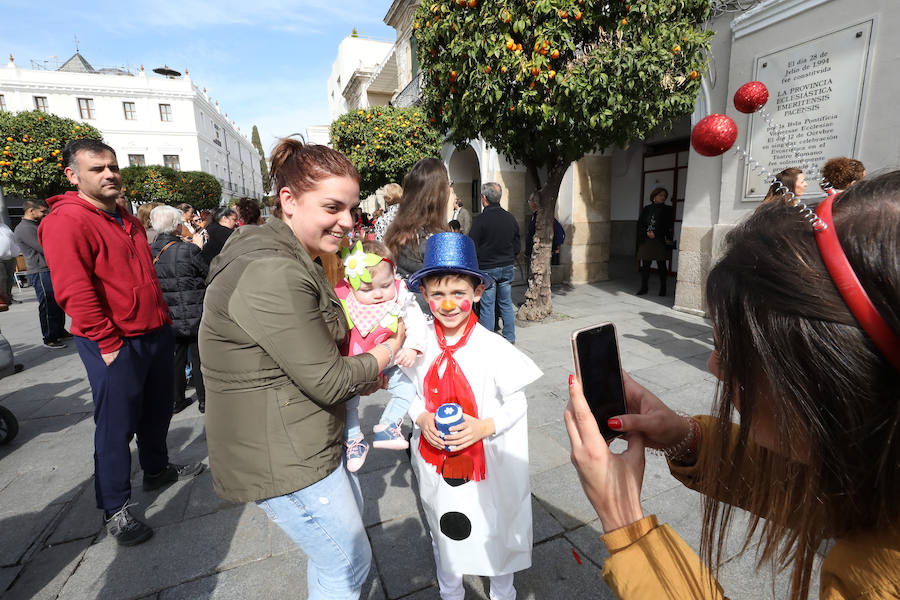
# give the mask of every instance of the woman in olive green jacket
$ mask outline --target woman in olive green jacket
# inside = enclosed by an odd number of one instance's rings
[[[727,236],[725,252],[708,276],[705,292],[716,344],[706,366],[720,381],[712,417],[681,417],[629,377],[624,380],[629,413],[608,419],[609,427],[627,433],[628,449],[621,454],[610,454],[577,382],[570,382],[570,402],[565,415],[574,461],[584,488],[600,518],[609,555],[602,574],[618,598],[721,599],[725,593],[692,549],[669,527],[643,515],[640,499],[645,445],[665,452],[672,475],[704,496],[700,556],[712,567],[724,563],[728,527],[740,507],[749,513],[743,548],[756,550],[758,559],[790,574],[789,599],[807,599],[814,571],[819,570],[819,598],[832,600],[900,598],[900,310],[900,170],[860,181],[843,193],[820,204],[814,228],[805,212],[784,203],[765,204]],[[828,548],[820,567],[816,567],[822,547]],[[859,297],[871,302],[863,313]]]
[[[324,146],[306,145],[294,139],[283,139],[273,151],[271,172],[280,203],[277,217],[260,227],[242,228],[233,234],[211,266],[199,341],[207,390],[207,439],[215,491],[226,500],[257,503],[308,555],[309,598],[357,598],[370,566],[371,552],[362,522],[362,500],[357,480],[343,468],[341,443],[345,419],[345,402],[355,395],[376,389],[380,373],[403,343],[403,331],[367,353],[343,358],[337,348],[347,335],[347,324],[339,301],[316,258],[336,252],[344,235],[352,228],[351,210],[358,205],[358,173],[344,156]]]

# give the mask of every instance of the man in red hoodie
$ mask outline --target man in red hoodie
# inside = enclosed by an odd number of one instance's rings
[[[57,303],[72,319],[71,332],[88,375],[94,403],[95,437],[95,491],[98,507],[105,511],[106,530],[122,545],[135,545],[147,540],[153,533],[151,528],[130,514],[131,470],[130,440],[136,435],[145,491],[158,489],[182,478],[194,477],[204,469],[203,464],[175,465],[168,462],[166,438],[173,407],[174,374],[173,370],[174,340],[168,308],[164,301],[142,223],[115,204],[123,185],[114,150],[96,139],[81,139],[70,142],[62,151],[66,177],[78,190],[49,198],[50,214],[42,220],[38,233],[51,274]]]

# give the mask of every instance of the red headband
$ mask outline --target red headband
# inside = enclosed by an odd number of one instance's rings
[[[900,372],[900,339],[878,312],[853,270],[841,246],[834,228],[832,213],[832,207],[835,195],[830,195],[817,206],[816,214],[824,226],[815,228],[817,244],[826,267],[839,292],[853,315],[880,351],[896,369]]]

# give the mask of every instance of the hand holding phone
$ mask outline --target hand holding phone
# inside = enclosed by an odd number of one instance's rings
[[[607,444],[623,432],[610,429],[607,424],[607,419],[627,412],[621,366],[615,326],[611,323],[603,323],[598,325],[575,331],[572,335],[572,342],[576,374],[581,382],[588,405]]]

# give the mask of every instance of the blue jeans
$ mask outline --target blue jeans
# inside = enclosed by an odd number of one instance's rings
[[[382,372],[388,377],[388,385],[387,389],[391,396],[378,422],[385,425],[396,423],[404,417],[416,393],[414,384],[402,371],[397,365],[386,369]],[[346,402],[346,417],[345,440],[361,434],[358,415],[358,409],[360,400],[360,396],[355,396]]]
[[[514,265],[482,269],[495,280],[495,285],[484,291],[480,301],[480,309],[479,322],[491,332],[495,331],[495,302],[499,309],[500,316],[503,322],[502,334],[510,343],[515,343],[515,316],[511,296],[511,284],[514,277],[515,269]]]
[[[303,489],[281,496],[256,502],[266,513],[308,556],[308,600],[357,600],[370,568],[372,555],[362,520],[363,500],[357,476],[348,473],[343,464],[325,478]]]
[[[52,285],[51,275],[49,271],[29,274],[29,280],[34,289],[38,303],[39,319],[44,342],[57,341],[65,334],[65,314],[56,302]]]

